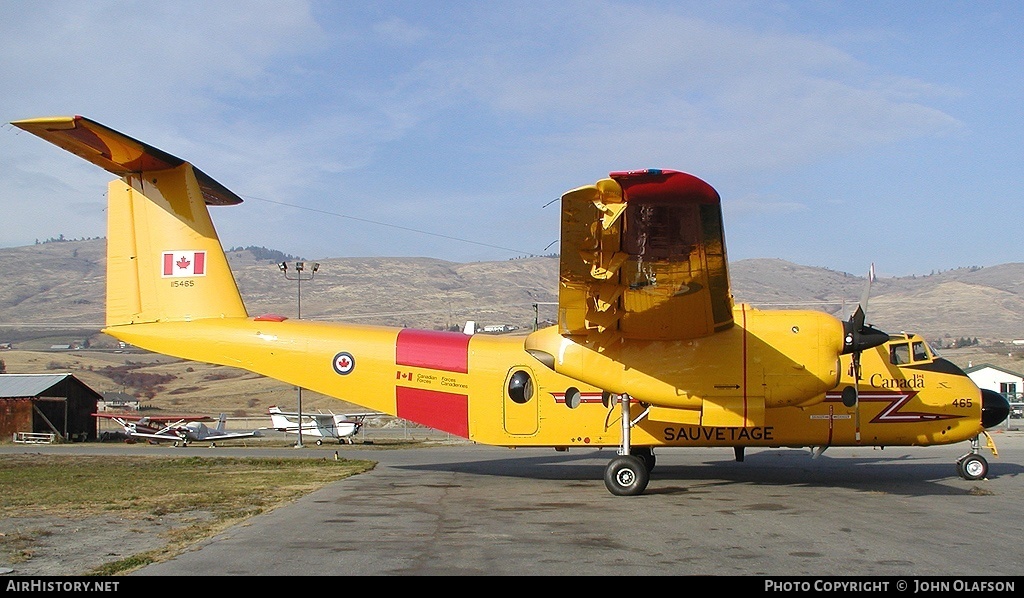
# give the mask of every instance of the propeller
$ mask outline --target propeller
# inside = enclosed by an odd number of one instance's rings
[[[883,344],[889,340],[888,334],[866,323],[866,310],[871,284],[875,278],[873,262],[869,269],[866,285],[857,308],[844,324],[844,344],[841,354],[852,354],[852,373],[854,380],[854,386],[843,389],[842,396],[843,404],[848,407],[852,407],[857,404],[860,375],[860,356],[863,351]]]

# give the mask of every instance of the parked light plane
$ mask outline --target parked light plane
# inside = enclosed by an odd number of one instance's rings
[[[93,413],[93,417],[110,420],[120,425],[127,440],[134,441],[146,434],[153,434],[194,421],[213,421],[208,416],[196,415],[183,415],[137,416],[124,414],[106,413]]]
[[[226,432],[226,414],[221,413],[216,428],[210,428],[201,421],[210,421],[209,417],[201,416],[165,417],[142,417],[134,420],[129,417],[110,414],[94,414],[95,417],[111,419],[121,425],[129,439],[138,439],[143,438],[153,442],[172,442],[174,447],[185,446],[193,442],[210,442],[209,447],[216,447],[216,442],[228,440],[257,437],[261,435],[259,430],[243,432]]]
[[[324,438],[336,439],[340,443],[353,444],[352,438],[362,427],[366,417],[381,414],[375,413],[336,414],[332,412],[324,413],[319,411],[311,413],[303,411],[301,431],[304,436],[316,437],[315,445],[322,445]],[[273,424],[269,429],[295,434],[299,433],[298,412],[286,412],[275,406],[271,406],[268,410]]]
[[[819,311],[763,310],[732,300],[719,193],[707,183],[691,174],[667,170],[620,171],[562,195],[558,323],[521,337],[394,328],[248,315],[206,206],[238,205],[243,200],[190,163],[81,116],[31,119],[12,123],[117,175],[108,187],[107,334],[132,345],[181,358],[242,368],[482,443],[510,447],[617,447],[603,475],[607,489],[615,495],[638,495],[648,486],[657,447],[730,446],[741,461],[746,447],[811,447],[814,455],[833,446],[895,446],[971,443],[955,469],[967,480],[985,477],[990,466],[980,451],[982,435],[993,454],[997,450],[986,430],[1007,418],[1008,402],[998,393],[979,389],[961,369],[936,354],[919,335],[885,333],[867,324],[863,301],[847,322]]]

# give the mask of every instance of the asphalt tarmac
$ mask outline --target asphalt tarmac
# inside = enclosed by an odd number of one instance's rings
[[[343,457],[378,461],[375,470],[336,482],[295,502],[246,521],[172,559],[140,569],[132,576],[655,576],[684,575],[747,576],[979,576],[1013,580],[1021,574],[1020,548],[1024,522],[1024,432],[1014,429],[992,433],[1000,456],[983,451],[991,466],[987,480],[967,481],[957,476],[953,462],[969,448],[967,444],[934,447],[832,448],[814,460],[806,449],[748,449],[745,461],[736,463],[731,449],[660,449],[649,486],[643,496],[617,497],[604,488],[603,471],[615,450],[580,449],[561,454],[550,449],[508,449],[468,444],[385,450],[356,446],[332,447]],[[322,455],[326,449],[198,447],[173,449],[184,453]]]

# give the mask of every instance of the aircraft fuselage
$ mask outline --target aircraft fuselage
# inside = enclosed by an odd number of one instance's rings
[[[255,317],[183,322],[136,324],[106,328],[107,333],[136,346],[183,358],[246,369],[482,443],[504,446],[617,446],[620,441],[620,409],[602,388],[551,370],[523,348],[523,337],[479,335],[293,320],[261,320]],[[637,446],[826,446],[946,444],[968,440],[981,433],[981,392],[965,374],[950,363],[929,354],[915,362],[896,365],[890,361],[891,342],[863,353],[859,402],[850,408],[841,401],[841,389],[853,383],[848,355],[832,365],[829,375],[799,397],[800,406],[770,406],[763,409],[763,421],[754,426],[714,426],[642,417],[632,431],[632,443]],[[649,404],[635,397],[631,398],[630,419],[640,418]],[[694,361],[715,357],[695,350],[688,355]],[[793,367],[800,381],[808,368]],[[924,341],[912,336],[902,344]],[[764,358],[753,351],[749,359]]]

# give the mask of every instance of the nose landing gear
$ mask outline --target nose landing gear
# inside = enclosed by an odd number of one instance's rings
[[[980,453],[980,444],[979,437],[975,437],[971,442],[971,451],[957,459],[956,464],[957,473],[962,478],[966,480],[977,480],[986,478],[988,473],[989,465],[986,459]],[[997,458],[998,453],[992,439],[987,432],[982,432],[988,441],[986,445]]]

